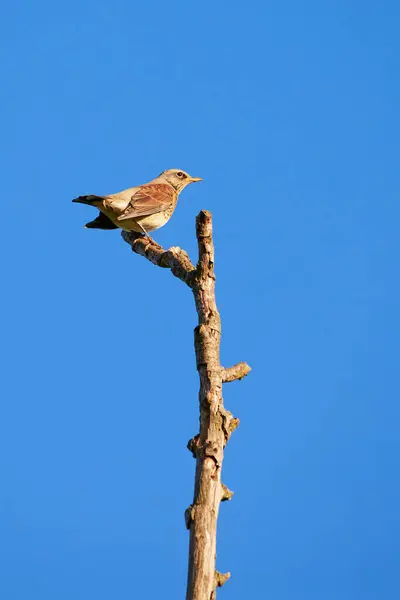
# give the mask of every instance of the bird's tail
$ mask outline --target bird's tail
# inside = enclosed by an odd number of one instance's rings
[[[72,200],[72,202],[85,204],[90,205],[96,205],[96,202],[101,202],[103,199],[103,197],[95,195],[85,195],[83,196],[79,196],[79,197]]]

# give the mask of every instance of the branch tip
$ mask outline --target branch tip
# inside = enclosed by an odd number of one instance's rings
[[[251,367],[245,362],[241,362],[229,368],[222,368],[222,382],[225,383],[243,379],[251,371]]]
[[[233,417],[232,413],[223,408],[220,411],[223,421],[223,429],[225,436],[225,445],[229,441],[230,437],[235,430],[240,424],[240,419]]]
[[[232,434],[240,424],[240,420],[239,419],[234,417],[231,421],[228,428],[229,434]]]
[[[195,507],[192,503],[185,511],[184,515],[186,527],[189,531],[191,523],[194,521],[195,515]]]
[[[221,483],[222,491],[221,500],[222,502],[231,500],[234,494],[234,492],[229,489],[225,484]]]
[[[229,572],[223,574],[218,571],[215,571],[215,588],[220,587],[222,587],[231,576],[231,573]]]
[[[188,441],[187,446],[188,449],[191,453],[194,458],[196,458],[197,454],[198,443],[199,439],[199,434],[196,435]]]

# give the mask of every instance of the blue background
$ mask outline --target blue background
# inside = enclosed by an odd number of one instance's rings
[[[400,5],[394,1],[215,2],[41,1],[4,1],[0,13],[2,72],[1,114],[2,286],[0,486],[0,596],[6,600],[184,598],[188,540],[182,513],[192,500],[194,462],[184,445],[197,431],[198,411],[193,339],[196,316],[189,290],[167,272],[132,254],[117,232],[87,231],[82,225],[97,215],[90,207],[70,204],[73,197],[87,193],[110,193],[151,179],[166,168],[182,168],[205,181],[184,191],[173,219],[153,236],[165,246],[180,245],[196,258],[194,219],[201,207],[212,211],[214,218],[218,302],[223,322],[222,361],[226,366],[245,359],[254,369],[246,380],[224,386],[225,404],[242,422],[227,448],[223,479],[236,495],[220,509],[217,569],[233,573],[219,598],[272,598],[276,600],[363,600],[399,597],[400,516],[399,453],[399,119]]]

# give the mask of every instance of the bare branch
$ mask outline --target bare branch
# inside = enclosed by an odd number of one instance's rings
[[[220,348],[221,324],[215,298],[214,250],[212,236],[212,216],[208,211],[201,211],[196,220],[196,232],[198,244],[199,257],[196,269],[184,250],[174,246],[167,251],[155,242],[139,234],[123,232],[122,237],[136,253],[142,255],[155,265],[171,269],[172,273],[192,289],[198,316],[198,324],[194,333],[196,361],[200,382],[199,398],[200,408],[200,432],[189,441],[187,446],[196,460],[195,488],[193,502],[185,512],[185,521],[190,533],[187,600],[216,600],[216,587],[221,587],[229,577],[230,573],[222,574],[215,570],[217,519],[221,501],[230,500],[234,494],[221,482],[221,471],[225,446],[232,433],[239,424],[239,420],[223,407],[222,383],[244,378],[251,369],[245,362],[226,369],[220,366]]]
[[[224,368],[222,371],[222,382],[225,383],[243,379],[251,371],[251,367],[245,362],[241,362],[229,368]]]
[[[184,513],[186,528],[190,530],[190,526],[195,517],[195,507],[194,505],[190,505],[185,511],[185,515]]]
[[[217,571],[215,571],[215,587],[222,587],[231,576],[231,573],[229,572],[223,574]]]
[[[188,450],[192,453],[193,457],[196,458],[199,439],[199,435],[198,434],[196,435],[188,441],[187,446]]]
[[[196,230],[199,252],[199,257],[196,273],[192,287],[199,321],[199,325],[195,328],[195,341],[196,361],[200,379],[200,434],[197,442],[195,487],[193,504],[196,504],[196,518],[190,523],[190,537],[187,600],[209,600],[215,588],[216,531],[219,506],[221,500],[220,481],[224,447],[226,443],[226,434],[223,428],[224,421],[220,359],[219,355],[221,326],[219,314],[215,300],[214,248],[212,238],[212,225],[211,214],[207,211],[201,211],[196,220]]]
[[[240,423],[239,419],[234,417],[231,412],[226,410],[225,408],[221,407],[222,424],[222,428],[224,432],[225,436],[225,446],[228,441],[230,437],[234,430],[238,427]]]
[[[231,500],[234,494],[234,492],[229,489],[226,485],[222,483],[221,485],[222,491],[221,502],[227,501]]]
[[[165,268],[170,268],[173,274],[180,279],[190,287],[192,286],[192,282],[195,272],[195,268],[191,262],[187,253],[179,247],[172,247],[166,250],[160,245],[140,234],[123,231],[122,237],[131,247],[134,252],[143,256],[156,265]]]

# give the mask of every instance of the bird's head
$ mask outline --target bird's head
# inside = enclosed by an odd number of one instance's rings
[[[192,177],[184,171],[179,169],[169,169],[160,174],[158,178],[163,180],[170,184],[175,190],[179,192],[189,184],[197,182],[202,181],[202,179],[197,177]]]

